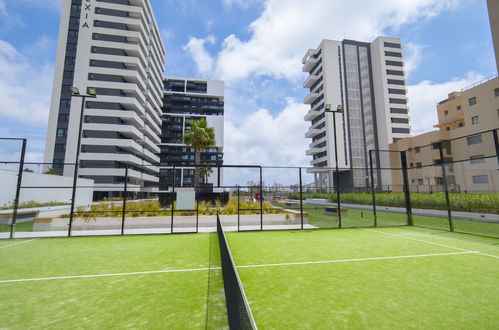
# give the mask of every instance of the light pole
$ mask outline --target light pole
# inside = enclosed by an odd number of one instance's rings
[[[79,160],[81,144],[81,140],[83,120],[85,103],[85,99],[88,97],[92,98],[96,98],[96,90],[93,88],[87,88],[87,94],[81,95],[77,87],[72,87],[71,90],[72,97],[79,97],[82,99],[81,104],[81,108],[79,122],[79,129],[77,143],[76,155],[74,164],[75,168],[74,169],[73,186],[71,202],[70,217],[69,222],[68,237],[71,236],[72,220],[73,222],[74,212],[75,200],[77,180],[78,174]]]
[[[335,114],[338,113],[343,113],[343,105],[341,104],[337,106],[336,110],[331,110],[331,104],[326,104],[324,112],[329,112],[333,114],[333,124],[334,146],[335,159],[336,175],[336,179],[335,181],[336,185],[337,201],[338,223],[340,229],[342,227],[341,218],[341,207],[339,187],[339,167],[338,163],[337,140],[336,123]]]

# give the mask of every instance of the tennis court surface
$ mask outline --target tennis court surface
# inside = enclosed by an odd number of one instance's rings
[[[418,328],[497,329],[499,322],[499,240],[413,227],[391,227],[393,228],[246,232],[227,232],[226,237],[256,325],[260,328]],[[157,328],[219,329],[228,327],[218,239],[216,233],[182,235],[60,238],[0,241],[0,328]]]

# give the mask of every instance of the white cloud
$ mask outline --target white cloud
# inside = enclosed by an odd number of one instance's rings
[[[438,120],[436,108],[437,103],[447,98],[449,93],[455,91],[459,91],[463,88],[479,80],[483,79],[483,76],[470,72],[464,77],[459,77],[447,82],[437,83],[426,80],[422,81],[415,85],[408,86],[408,94],[410,110],[411,126],[413,135],[417,135],[436,129],[432,126],[437,124]]]
[[[370,41],[388,28],[397,28],[404,24],[430,18],[447,9],[452,8],[459,3],[455,0],[356,0],[348,1],[314,0],[309,1],[295,0],[266,0],[262,15],[250,24],[251,37],[245,42],[232,33],[222,43],[222,50],[217,54],[213,74],[227,81],[247,78],[250,74],[297,79],[300,75],[300,59],[308,48],[316,47],[323,38],[340,39],[346,38]],[[207,54],[202,39],[190,38],[196,48],[195,55],[203,54],[205,58]],[[224,0],[228,5],[235,2]]]
[[[422,60],[423,56],[423,50],[426,46],[410,42],[405,45],[404,44],[405,60],[405,67],[406,77],[409,77],[411,73],[415,71],[419,66]]]
[[[225,139],[224,154],[225,152],[224,162],[228,164],[250,164],[273,165],[307,164],[308,160],[305,154],[309,141],[303,137],[307,129],[307,124],[303,118],[309,108],[306,105],[298,103],[294,100],[288,97],[287,104],[283,110],[274,116],[266,109],[261,108],[257,111],[250,114],[241,123],[237,123],[232,120],[225,120],[225,136],[230,137]]]
[[[196,63],[197,69],[200,73],[205,74],[212,72],[214,63],[214,60],[210,54],[206,51],[205,47],[204,47],[206,43],[213,44],[215,43],[215,36],[211,35],[204,39],[199,39],[194,37],[190,37],[188,43],[182,48],[186,51],[190,53],[193,58],[194,62]]]
[[[0,40],[0,91],[0,117],[18,121],[20,125],[29,124],[39,126],[45,126],[48,116],[52,82],[53,66],[41,63],[31,64],[25,56],[19,52],[8,42]]]

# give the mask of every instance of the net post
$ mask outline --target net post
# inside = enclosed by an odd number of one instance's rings
[[[14,238],[15,230],[17,219],[17,215],[19,203],[20,193],[22,183],[22,179],[25,159],[26,147],[27,140],[26,139],[22,139],[22,147],[20,160],[19,164],[18,175],[15,198],[14,203],[14,207],[12,216],[12,220],[10,228],[10,234],[9,238],[11,239]]]
[[[409,188],[409,183],[407,169],[407,159],[406,152],[401,150],[400,155],[402,172],[403,180],[403,186],[405,198],[405,202],[407,218],[407,224],[411,226],[413,225],[412,211],[412,207]]]
[[[452,218],[450,201],[448,187],[447,182],[447,178],[446,174],[444,157],[443,152],[443,143],[442,141],[438,143],[440,159],[442,173],[443,179],[444,190],[446,201],[447,212],[449,227],[450,231],[454,231],[454,228]]]

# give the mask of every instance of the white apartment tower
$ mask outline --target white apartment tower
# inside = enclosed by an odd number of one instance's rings
[[[68,164],[75,163],[80,118],[81,98],[72,98],[70,88],[75,85],[83,93],[88,87],[96,89],[97,98],[87,98],[85,103],[80,155],[79,177],[94,179],[98,198],[115,195],[124,188],[125,167],[128,167],[128,190],[136,192],[152,192],[159,183],[159,148],[161,129],[163,75],[165,50],[149,0],[64,0],[62,4],[57,53],[44,162],[50,164],[63,175],[73,176],[74,166]]]
[[[378,37],[371,43],[360,42],[351,40],[336,41],[324,39],[316,49],[309,49],[303,58],[303,71],[310,73],[302,86],[310,90],[303,103],[312,105],[304,119],[312,123],[305,137],[312,139],[306,154],[312,156],[310,173],[314,173],[316,187],[334,187],[335,156],[333,126],[333,115],[336,115],[337,149],[340,187],[345,189],[366,187],[370,186],[369,171],[369,150],[388,150],[388,144],[410,135],[409,119],[406,92],[406,85],[402,47],[399,38]],[[377,168],[389,168],[389,158],[375,154],[373,160]],[[379,172],[375,179],[377,185],[389,185],[391,180],[389,173]],[[326,104],[331,104],[333,111],[339,105],[343,105],[344,113],[324,112]]]

